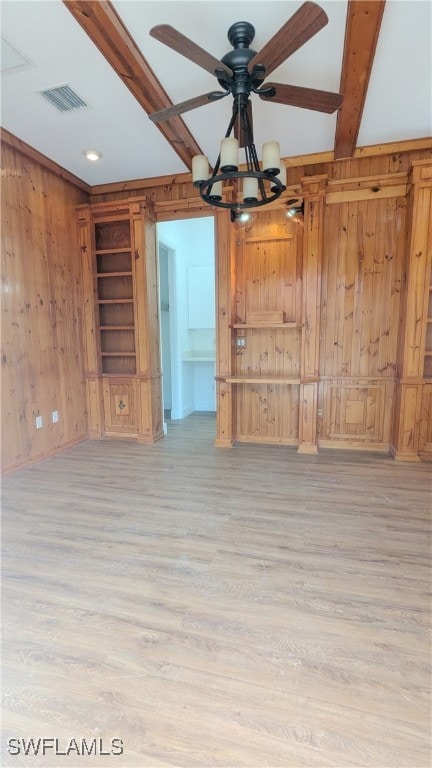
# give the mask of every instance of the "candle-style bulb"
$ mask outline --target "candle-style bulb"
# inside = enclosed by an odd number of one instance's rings
[[[204,155],[197,155],[192,158],[192,172],[193,184],[198,185],[205,181],[209,178],[209,167],[208,158]]]
[[[234,172],[238,170],[238,140],[233,137],[228,137],[223,139],[221,143],[220,162],[220,166],[222,173]]]
[[[264,172],[276,175],[279,173],[281,167],[280,154],[280,144],[276,141],[270,141],[263,144],[262,161],[262,167]]]

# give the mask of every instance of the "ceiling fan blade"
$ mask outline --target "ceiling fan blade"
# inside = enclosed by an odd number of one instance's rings
[[[214,75],[217,69],[225,71],[228,75],[232,75],[231,69],[181,33],[169,25],[164,24],[153,27],[150,31],[150,35],[185,57]]]
[[[245,146],[245,136],[243,128],[240,117],[240,112],[238,112],[237,117],[234,123],[234,137],[238,139],[239,145],[240,148]],[[253,136],[253,127],[252,104],[250,99],[247,104],[247,114],[252,136]]]
[[[248,71],[252,72],[253,66],[258,63],[265,66],[267,76],[326,25],[329,21],[326,13],[316,4],[308,1],[303,4],[292,17],[288,20],[259,53],[256,54],[249,64]]]
[[[260,96],[263,100],[276,102],[277,103],[313,110],[330,114],[334,112],[341,106],[343,99],[341,94],[325,91],[295,86],[276,83],[266,83],[265,90],[270,89],[276,91],[275,95],[266,95],[264,91]]]
[[[171,118],[177,116],[186,112],[218,100],[226,96],[229,92],[222,92],[210,92],[190,99],[173,106],[165,108],[161,110],[149,115],[150,120],[156,123],[162,122]]]

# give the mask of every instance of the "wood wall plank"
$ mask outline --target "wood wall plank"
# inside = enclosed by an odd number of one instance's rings
[[[302,307],[301,324],[302,324],[300,373],[302,382],[300,388],[299,439],[298,451],[302,453],[316,453],[318,449],[317,444],[317,415],[320,335],[320,308],[322,265],[324,205],[325,192],[328,180],[326,175],[320,175],[313,178],[303,178],[302,191],[304,199],[304,223],[302,285]]]
[[[400,306],[400,289],[404,254],[405,232],[405,199],[396,199],[342,203],[338,206],[326,206],[324,241],[321,327],[320,372],[322,376],[370,376],[387,375],[394,378],[396,370],[397,342],[397,329]]]
[[[82,309],[83,301],[75,209],[76,205],[88,199],[86,193],[33,160],[4,145],[2,155],[2,272],[3,279],[2,324],[2,466],[5,471],[46,455],[88,435],[85,386],[83,380],[84,361],[81,340]],[[43,429],[35,430],[35,415],[43,416]],[[59,423],[51,423],[51,412],[58,410]]]

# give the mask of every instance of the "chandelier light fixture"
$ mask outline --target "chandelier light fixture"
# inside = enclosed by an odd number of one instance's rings
[[[255,33],[254,27],[247,22],[237,22],[231,26],[228,32],[228,38],[235,49],[222,58],[222,63],[233,72],[234,76],[230,78],[222,68],[216,72],[220,84],[226,92],[212,94],[214,100],[221,98],[230,92],[233,98],[232,116],[221,144],[221,150],[211,174],[208,159],[205,155],[196,155],[192,161],[192,171],[193,183],[199,190],[201,198],[210,205],[230,209],[233,222],[242,210],[265,205],[277,199],[286,188],[286,169],[281,162],[279,144],[275,141],[266,142],[262,149],[262,164],[260,164],[254,141],[252,121],[252,105],[249,97],[252,92],[265,96],[271,96],[273,91],[272,87],[261,87],[264,77],[265,69],[258,64],[250,73],[248,66],[254,53],[249,47]],[[239,182],[235,202],[227,202],[223,197],[224,182],[231,183],[234,179]],[[239,160],[238,156],[240,147],[244,147],[245,159],[244,170],[239,170]]]
[[[241,210],[265,205],[277,199],[286,188],[286,169],[280,158],[280,149],[277,141],[269,141],[263,145],[261,167],[254,141],[250,108],[249,91],[238,93],[233,103],[233,113],[224,138],[221,143],[221,149],[212,173],[210,175],[208,158],[204,155],[196,155],[192,161],[193,184],[199,189],[201,197],[208,205],[231,209],[233,221]],[[236,202],[228,202],[223,199],[224,182],[231,182],[236,179],[239,183]],[[245,158],[245,170],[239,170],[239,143],[244,146]],[[237,125],[237,134],[242,140],[230,135]]]

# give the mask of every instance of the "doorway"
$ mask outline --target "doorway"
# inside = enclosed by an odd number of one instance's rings
[[[165,424],[172,420],[180,420],[195,412],[216,413],[215,373],[216,347],[215,338],[215,242],[213,217],[201,217],[196,219],[162,222],[157,225],[160,284],[159,293],[163,406]]]

